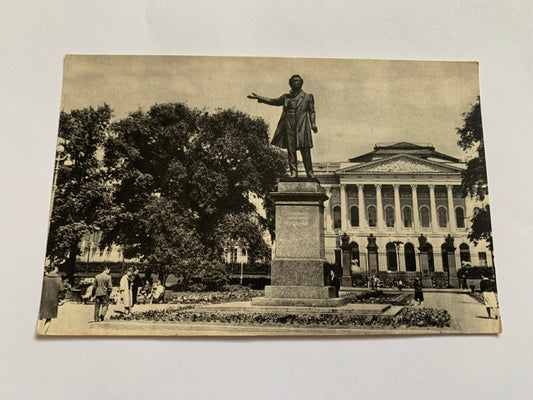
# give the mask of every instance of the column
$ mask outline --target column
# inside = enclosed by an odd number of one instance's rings
[[[324,202],[325,230],[327,232],[328,232],[332,230],[331,208],[330,204],[331,194],[331,190],[329,186],[328,187],[324,187],[326,195],[328,196],[328,199]]]
[[[367,225],[365,214],[364,189],[364,185],[362,184],[358,184],[358,198],[359,220],[359,227],[360,231],[364,231],[366,229]]]
[[[402,227],[403,223],[401,213],[400,197],[399,190],[399,184],[394,184],[393,186],[394,190],[395,218],[395,224],[396,232],[401,232]]]
[[[436,211],[435,190],[434,191],[435,187],[434,183],[429,185],[430,193],[430,199],[431,217],[432,232],[437,232],[438,228],[437,214]]]
[[[412,197],[413,219],[413,225],[415,233],[420,231],[419,209],[418,206],[417,189],[417,185],[415,184],[411,184],[412,193]]]
[[[377,184],[375,185],[376,191],[376,198],[377,206],[376,204],[377,210],[377,228],[378,232],[383,230],[383,212],[382,199],[381,188],[381,184]]]
[[[453,185],[447,185],[448,210],[449,210],[449,227],[452,233],[456,232],[457,225],[455,216],[455,212],[453,200]]]
[[[346,231],[348,227],[347,220],[347,200],[346,185],[341,183],[340,188],[341,212],[341,229],[344,233]]]

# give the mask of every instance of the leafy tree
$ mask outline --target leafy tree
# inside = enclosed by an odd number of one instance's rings
[[[475,155],[468,160],[467,167],[463,172],[462,183],[464,194],[475,198],[482,201],[488,193],[486,163],[482,124],[480,101],[479,95],[476,102],[468,112],[463,114],[464,119],[462,128],[457,128],[457,133],[460,137],[458,144],[463,150],[473,152]],[[468,237],[476,245],[481,240],[487,240],[489,251],[493,251],[492,232],[489,205],[485,205],[472,219],[471,230]]]
[[[268,129],[264,121],[233,110],[220,110],[214,113],[203,112],[180,104],[161,104],[152,106],[148,112],[138,111],[112,125],[113,135],[107,142],[105,148],[105,164],[110,177],[114,182],[113,201],[114,205],[105,222],[105,243],[115,242],[123,246],[125,256],[148,260],[162,272],[175,272],[187,281],[212,274],[218,276],[224,247],[238,238],[249,246],[251,255],[259,257],[266,253],[262,234],[269,222],[260,216],[250,198],[253,194],[263,201],[273,189],[277,180],[286,171],[283,153],[268,144]]]
[[[47,247],[47,256],[57,262],[64,262],[69,280],[73,280],[76,257],[79,253],[79,244],[84,234],[94,231],[98,226],[98,222],[109,199],[104,178],[97,153],[104,143],[112,112],[107,104],[96,109],[92,107],[68,112],[61,112],[60,116],[58,137],[63,140],[64,151],[69,163],[61,162],[58,167],[56,182],[57,186],[54,195],[52,212]]]

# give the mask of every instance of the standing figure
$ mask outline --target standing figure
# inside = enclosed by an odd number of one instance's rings
[[[39,315],[39,319],[44,321],[39,333],[42,334],[46,334],[53,318],[57,318],[59,297],[64,290],[62,283],[61,277],[58,273],[57,267],[46,266],[45,270],[45,274],[43,278],[43,282]]]
[[[300,150],[307,176],[314,179],[310,150],[313,146],[311,130],[317,134],[316,120],[313,95],[302,92],[303,80],[300,75],[293,75],[289,80],[289,84],[291,88],[290,93],[281,95],[279,98],[268,98],[253,93],[247,97],[272,106],[283,106],[283,111],[273,138],[271,144],[288,150],[288,157],[290,176],[294,178],[298,176],[297,163],[297,150]]]
[[[143,281],[139,274],[139,269],[136,267],[134,271],[133,276],[131,287],[132,289],[132,308],[137,302],[137,300],[139,289],[143,287]]]
[[[340,285],[341,285],[339,277],[338,277],[334,271],[335,270],[331,270],[330,273],[330,277],[331,287],[332,285],[335,289],[335,297],[339,298]]]
[[[95,303],[94,316],[94,321],[96,322],[103,321],[107,312],[109,304],[110,299],[109,297],[112,291],[112,282],[110,274],[110,268],[107,264],[104,268],[103,272],[95,277],[94,286]]]
[[[119,293],[119,297],[124,307],[124,313],[129,315],[130,311],[130,307],[132,306],[132,297],[131,284],[133,272],[133,268],[130,267],[120,280]]]
[[[480,282],[480,289],[483,295],[484,302],[488,315],[488,319],[492,318],[491,314],[491,310],[493,311],[495,320],[499,318],[496,312],[498,305],[496,295],[494,291],[494,286],[493,282],[486,277],[482,275],[482,279]]]
[[[422,283],[421,282],[419,278],[417,277],[414,282],[414,298],[416,302],[417,300],[418,305],[422,305],[421,304],[424,300]]]

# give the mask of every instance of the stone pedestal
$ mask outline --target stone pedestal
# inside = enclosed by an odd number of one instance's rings
[[[455,255],[455,251],[447,251],[448,263],[449,285],[450,287],[455,288],[459,288],[459,281],[457,276],[456,265]]]
[[[316,179],[302,178],[284,178],[278,185],[278,191],[271,194],[275,203],[276,217],[276,241],[275,252],[271,267],[271,285],[265,287],[265,297],[256,298],[252,299],[252,305],[265,306],[321,306],[328,307],[345,304],[342,298],[335,298],[334,287],[324,286],[324,276],[323,267],[325,262],[324,223],[324,202],[327,198],[322,188]]]
[[[344,287],[352,287],[351,268],[351,246],[349,245],[350,237],[346,233],[341,237],[341,241],[342,259],[341,257],[342,265],[342,274],[341,285]]]
[[[427,250],[420,250],[420,266],[421,274],[422,278],[421,281],[423,288],[432,288],[433,284],[429,273],[429,256]]]

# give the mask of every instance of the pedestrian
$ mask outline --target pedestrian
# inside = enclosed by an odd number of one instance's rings
[[[93,291],[95,299],[94,320],[95,322],[104,321],[105,316],[107,312],[110,300],[110,295],[112,291],[112,282],[110,274],[110,268],[107,264],[103,270],[103,272],[95,277],[94,284],[94,289]]]
[[[130,267],[120,280],[119,293],[119,298],[124,308],[124,314],[130,314],[130,309],[132,305],[132,295],[131,284],[133,272],[133,268]]]
[[[143,287],[143,281],[140,275],[139,274],[139,269],[140,268],[136,267],[133,273],[133,277],[131,286],[132,292],[132,308],[136,303],[137,305],[137,300],[139,289]]]
[[[359,274],[359,263],[357,259],[354,259],[351,263],[351,270],[352,286],[355,286],[355,277],[358,272]]]
[[[53,318],[57,318],[59,298],[64,291],[64,286],[63,288],[61,277],[58,273],[57,267],[53,267],[49,265],[45,267],[45,274],[43,278],[43,282],[39,315],[39,319],[44,321],[39,333],[45,335],[49,329]]]
[[[335,289],[335,297],[339,298],[340,284],[340,280],[334,271],[335,270],[331,270],[330,273],[330,277],[331,287],[332,285]]]
[[[494,291],[494,286],[493,282],[486,277],[487,276],[482,275],[482,279],[480,283],[480,288],[483,295],[484,302],[488,315],[489,320],[492,318],[491,314],[491,310],[493,311],[495,320],[499,318],[496,312],[498,306],[497,301],[496,295]]]
[[[417,277],[414,282],[414,298],[416,302],[417,300],[418,305],[422,305],[421,304],[424,300],[423,292],[423,288],[420,279]]]
[[[401,279],[400,279],[397,284],[399,291],[402,291],[403,287],[403,283]]]

